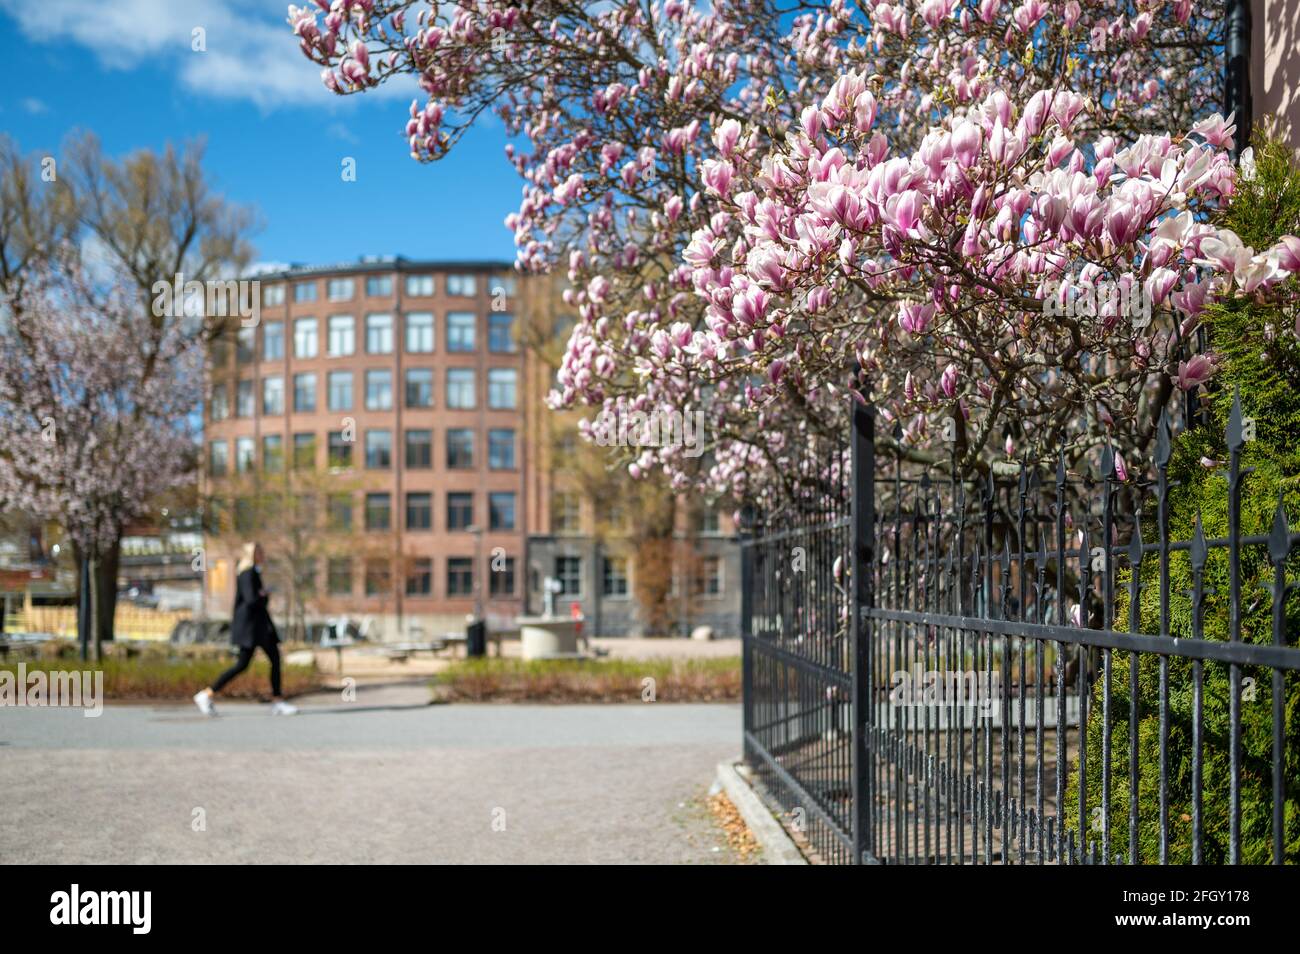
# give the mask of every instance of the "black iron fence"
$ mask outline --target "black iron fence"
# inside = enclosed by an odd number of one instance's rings
[[[1092,483],[1078,486],[1080,475],[1015,472],[971,482],[933,479],[898,460],[876,461],[873,411],[857,407],[847,444],[811,455],[796,485],[803,492],[777,516],[749,516],[743,561],[744,752],[761,787],[808,849],[830,863],[1296,863],[1300,856],[1300,655],[1288,629],[1295,610],[1287,569],[1300,534],[1291,533],[1280,498],[1267,533],[1242,531],[1243,421],[1237,407],[1228,426],[1224,536],[1207,536],[1199,516],[1187,539],[1172,539],[1169,428],[1163,419],[1151,483],[1122,479],[1108,450]]]

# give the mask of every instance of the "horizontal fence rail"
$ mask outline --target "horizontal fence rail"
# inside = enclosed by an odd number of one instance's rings
[[[1235,406],[1228,430],[1225,535],[1206,535],[1199,512],[1187,540],[1172,538],[1169,422],[1161,418],[1152,482],[1121,480],[1112,451],[1103,450],[1099,478],[1080,487],[1061,461],[1054,474],[937,482],[894,459],[877,467],[872,410],[858,406],[846,446],[813,453],[793,485],[801,491],[776,514],[746,514],[743,578],[745,756],[760,786],[806,849],[824,862],[914,864],[1297,863],[1300,857],[1300,650],[1292,640],[1297,542],[1280,499],[1269,527],[1242,529],[1241,409]]]

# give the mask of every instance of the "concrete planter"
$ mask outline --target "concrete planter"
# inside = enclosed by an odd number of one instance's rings
[[[522,656],[526,660],[576,658],[580,656],[577,643],[577,624],[573,619],[538,617],[520,617],[518,621],[521,637]]]

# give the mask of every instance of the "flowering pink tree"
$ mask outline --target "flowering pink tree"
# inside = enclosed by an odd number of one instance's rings
[[[24,288],[0,301],[0,505],[60,524],[73,546],[79,568],[115,550],[126,525],[147,513],[150,499],[178,484],[191,469],[196,447],[188,422],[200,397],[202,346],[178,321],[153,320],[134,286],[95,287],[70,263],[58,270],[37,266],[28,272]],[[92,572],[92,605],[103,605],[102,580]]]
[[[899,452],[964,472],[1068,450],[1073,461],[1107,440],[1139,451],[1151,437],[1156,409],[1177,387],[1197,387],[1213,369],[1213,358],[1191,359],[1180,349],[1207,294],[1264,291],[1293,264],[1288,249],[1247,251],[1204,224],[1204,213],[1232,190],[1234,172],[1222,151],[1233,129],[1210,115],[1218,86],[1218,4],[1176,0],[1066,2],[977,0],[783,6],[768,2],[582,4],[317,0],[318,9],[290,7],[289,22],[329,88],[346,95],[409,76],[419,88],[404,132],[415,159],[437,159],[488,109],[529,145],[507,153],[525,181],[520,210],[509,218],[524,270],[567,268],[577,320],[557,382],[556,403],[641,412],[707,406],[713,451],[708,475],[718,489],[752,496],[784,478],[808,441],[841,431],[851,388],[865,387],[905,429]],[[1088,286],[1104,281],[1147,290],[1160,315],[1140,328],[1104,307],[1079,318],[1068,289],[1053,308],[1060,280]],[[649,448],[631,463],[634,473],[662,464],[680,487],[700,476],[678,447]]]

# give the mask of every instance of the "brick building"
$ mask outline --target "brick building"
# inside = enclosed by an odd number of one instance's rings
[[[273,614],[278,621],[312,623],[339,616],[370,621],[375,639],[416,639],[463,628],[468,615],[481,611],[492,629],[510,629],[519,614],[543,612],[546,579],[558,580],[557,611],[578,603],[592,632],[617,636],[651,629],[685,632],[701,624],[733,636],[739,629],[739,551],[729,519],[699,501],[677,501],[663,559],[674,563],[660,599],[669,622],[649,620],[636,601],[638,574],[649,574],[654,560],[637,551],[638,508],[619,484],[594,490],[580,479],[575,460],[601,451],[581,445],[577,412],[551,412],[544,402],[571,319],[562,301],[560,278],[515,276],[507,262],[442,262],[387,258],[259,275],[261,308],[257,324],[236,329],[212,349],[205,416],[206,608],[210,616],[228,616],[240,545],[255,538],[267,548]]]
[[[404,639],[462,628],[477,603],[492,625],[506,625],[521,611],[523,599],[524,508],[521,379],[523,364],[515,324],[516,281],[507,262],[439,262],[386,258],[260,275],[261,319],[213,347],[206,412],[204,497],[208,501],[207,594],[212,615],[228,613],[239,546],[245,539],[260,539],[268,549],[268,577],[276,619],[371,618],[377,638]]]

